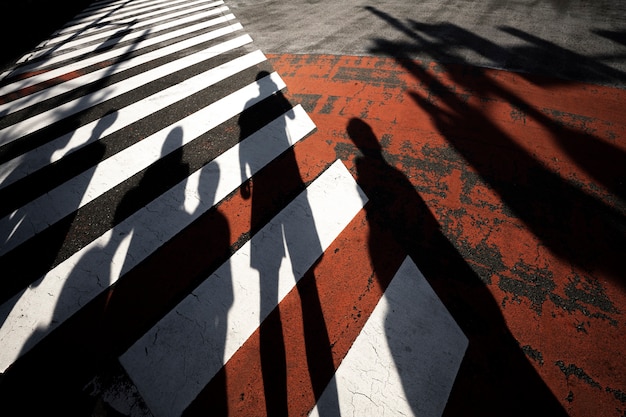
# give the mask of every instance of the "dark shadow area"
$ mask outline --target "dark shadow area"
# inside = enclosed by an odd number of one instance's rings
[[[63,247],[68,244],[68,234],[72,228],[77,217],[79,207],[89,182],[90,168],[101,162],[106,152],[106,145],[99,140],[103,132],[117,120],[118,114],[116,110],[109,110],[97,122],[85,147],[80,151],[24,177],[19,163],[5,179],[9,185],[0,189],[0,200],[5,201],[0,210],[0,242],[11,244],[12,233],[28,227],[29,223],[37,224],[47,220],[49,212],[41,211],[41,206],[24,206],[74,177],[86,173],[84,180],[63,196],[58,195],[53,202],[56,210],[65,211],[69,213],[53,222],[45,229],[34,234],[0,256],[0,268],[3,278],[0,282],[0,326],[2,326],[16,303],[23,294],[26,286],[31,285],[62,261],[60,258]],[[51,160],[56,151],[66,146],[80,125],[80,114],[58,122],[58,131],[52,130],[53,134],[45,130],[26,136],[26,140],[39,137],[47,141],[60,135],[67,140],[60,141],[55,148],[46,148],[46,153],[40,152],[38,156],[46,160]],[[20,149],[24,136],[0,150],[0,161],[5,162],[33,149]],[[134,50],[134,42],[119,61],[110,66],[101,79],[91,84],[94,92],[105,84],[109,75],[114,72],[116,67]],[[80,99],[77,103],[78,107],[82,106],[85,99]],[[35,342],[27,344],[24,348],[29,349]]]
[[[591,32],[620,44],[626,46],[626,30],[617,31],[600,29],[595,29]]]
[[[581,79],[601,83],[625,79],[624,74],[590,58],[578,55],[516,29],[506,28],[502,30],[525,41],[528,46],[507,49],[450,24],[431,25],[408,20],[404,22],[373,7],[368,10],[411,38],[413,42],[393,42],[376,38],[373,51],[393,58],[424,87],[428,94],[409,92],[416,104],[429,115],[437,130],[457,153],[478,173],[480,179],[498,194],[507,210],[524,224],[555,255],[593,277],[599,274],[625,287],[626,268],[621,259],[626,243],[626,221],[618,200],[605,201],[548,169],[477,107],[473,107],[459,91],[468,91],[479,97],[498,97],[543,126],[562,150],[597,181],[622,199],[626,174],[626,156],[623,151],[587,131],[572,127],[557,118],[550,117],[514,93],[495,83],[479,68],[469,66],[461,52],[469,49],[497,62],[518,63],[530,81],[545,86],[568,84],[566,80],[547,76]],[[501,310],[483,281],[469,267],[439,229],[439,225],[408,180],[385,163],[374,135],[362,122],[352,122],[348,132],[365,156],[357,161],[359,184],[373,201],[380,200],[383,228],[390,228],[409,253],[469,339],[469,348],[456,381],[445,415],[564,415],[565,411],[533,368],[503,319]],[[591,304],[609,317],[617,311],[605,294],[599,281],[588,288],[576,288],[564,298],[553,291],[556,283],[517,282],[513,287],[506,287],[511,280],[500,279],[500,289],[531,300],[539,305],[548,300],[566,311],[585,311],[584,303]],[[434,71],[409,58],[409,52],[418,50],[429,55],[455,86],[444,84]],[[386,202],[395,196],[412,210],[391,209]],[[499,271],[498,259],[477,259],[472,260],[493,267],[492,274]],[[377,188],[370,184],[382,183],[381,178],[389,179]]]
[[[407,58],[396,45],[391,45],[385,40],[377,39],[377,51],[385,51],[426,87],[431,95],[427,98],[411,93],[416,103],[433,118],[439,131],[448,141],[479,173],[482,179],[500,195],[504,202],[553,253],[584,270],[604,273],[625,285],[626,270],[619,248],[626,247],[626,221],[619,209],[595,197],[551,171],[530,155],[485,115],[468,104],[418,63]],[[481,70],[455,66],[443,63],[446,72],[454,82],[479,96],[496,95],[536,120],[548,129],[563,151],[575,159],[580,166],[619,197],[625,197],[626,157],[624,152],[587,132],[572,128],[550,118],[516,95],[495,84],[482,74]],[[408,27],[402,26],[402,30],[411,31]],[[397,20],[396,25],[403,25]]]
[[[43,0],[22,0],[18,1],[6,0],[0,7],[0,35],[2,39],[11,40],[3,42],[2,53],[0,57],[0,73],[14,65],[15,61],[52,35],[58,28],[68,22],[82,10],[94,1],[92,0],[69,0],[62,3]]]
[[[8,187],[0,189],[0,199],[9,202],[0,208],[0,241],[15,246],[0,256],[0,268],[3,272],[3,279],[0,283],[0,303],[12,303],[11,298],[23,292],[24,288],[43,276],[51,269],[63,261],[63,248],[71,243],[68,235],[74,226],[79,214],[81,201],[89,184],[90,176],[95,172],[92,168],[102,161],[106,153],[106,145],[100,140],[103,132],[117,120],[118,111],[111,109],[102,116],[94,127],[86,146],[79,150],[26,176],[19,165],[7,176]],[[2,149],[1,155],[7,159],[18,158],[32,149],[9,149],[14,144],[20,146],[21,142],[38,137],[46,141],[60,137],[65,139],[52,147],[44,148],[46,152],[39,152],[38,157],[52,161],[54,153],[67,145],[81,124],[80,113],[57,122],[37,132],[20,138]],[[52,190],[78,175],[83,175],[83,180],[77,183],[63,196],[57,193],[55,198],[50,200],[55,207],[49,211],[42,211],[40,206],[27,206],[25,205]],[[91,91],[96,91],[106,84],[107,80],[117,67],[133,50],[136,43],[132,43],[121,59],[109,67],[100,79],[90,85]],[[15,245],[11,240],[12,234],[23,229],[29,234],[29,223],[49,225]],[[4,304],[0,313],[0,318],[4,321],[11,308],[8,304]],[[88,98],[80,98],[75,105],[80,108],[87,102]],[[56,216],[54,209],[67,214],[63,216]],[[33,252],[39,255],[33,258]]]
[[[40,400],[22,408],[29,413],[40,412],[41,408],[63,410],[70,415],[87,415],[95,405],[96,399],[82,394],[82,389],[86,383],[85,379],[90,373],[105,369],[116,359],[109,354],[114,351],[115,329],[106,327],[111,320],[107,317],[108,313],[106,306],[91,324],[97,331],[92,334],[79,335],[87,340],[76,341],[77,346],[83,344],[92,347],[70,359],[65,352],[57,352],[59,362],[65,364],[65,378],[49,370],[56,370],[57,364],[48,364],[41,366],[42,376],[32,386]],[[55,310],[51,319],[51,323],[63,322],[69,319],[68,313],[76,304],[85,305],[81,295],[86,294],[87,302],[94,295],[110,286],[113,269],[124,270],[124,265],[136,250],[141,251],[142,239],[155,233],[149,224],[136,224],[127,236],[114,236],[106,246],[97,246],[85,253],[74,267],[57,298]],[[163,178],[184,178],[189,174],[187,165],[182,163],[182,129],[178,128],[169,133],[164,145],[164,149],[174,147],[179,148],[165,157],[160,164],[154,165],[147,169],[139,185],[125,194],[115,213],[115,223],[119,223],[131,214],[139,206],[146,203],[146,195],[150,195],[150,188],[158,187]],[[50,332],[45,329],[35,333],[24,346],[24,355],[38,343],[45,346],[40,339]],[[13,372],[11,376],[19,387],[28,373]],[[115,286],[108,290],[108,302],[115,303]],[[45,348],[35,353],[35,358],[42,350],[45,355],[52,355]],[[122,252],[122,257],[113,262],[117,251]],[[66,346],[68,352],[74,351],[76,346]],[[184,202],[184,196],[180,196],[180,201]],[[94,282],[99,282],[99,290]],[[48,345],[56,347],[53,342]]]
[[[586,56],[565,49],[551,42],[543,40],[520,30],[509,27],[499,27],[501,31],[517,38],[522,42],[510,47],[504,47],[490,40],[477,35],[452,23],[425,23],[409,19],[402,21],[372,6],[367,6],[366,9],[413,40],[405,42],[389,42],[382,39],[375,40],[375,45],[371,52],[408,57],[416,53],[427,55],[433,60],[442,63],[468,64],[464,54],[474,53],[488,60],[490,66],[526,74],[531,81],[537,83],[547,82],[553,84],[561,84],[571,80],[611,85],[623,85],[626,80],[626,73],[611,67],[603,62],[612,59],[602,55],[602,60],[595,59],[593,55]],[[626,49],[623,54],[612,58],[617,61],[626,61]],[[552,78],[545,80],[532,75],[539,75]],[[619,36],[619,32],[612,32],[612,36]],[[603,32],[602,37],[608,34]]]
[[[469,346],[455,382],[445,415],[518,416],[538,415],[563,416],[567,415],[533,368],[505,323],[498,305],[482,280],[474,272],[442,232],[438,223],[423,200],[403,173],[389,164],[384,157],[384,151],[369,125],[359,119],[352,119],[347,126],[348,135],[360,151],[356,159],[357,182],[370,200],[365,207],[370,228],[369,243],[370,258],[383,288],[390,282],[396,269],[402,261],[404,250],[412,258],[469,340]],[[389,267],[390,261],[386,248],[396,241],[402,246],[395,260],[396,268]],[[408,393],[413,382],[402,380]],[[394,352],[395,340],[388,340],[390,348]],[[400,377],[405,376],[399,368]]]
[[[312,218],[307,217],[305,222],[296,225],[288,221],[269,231],[276,236],[265,236],[268,240],[275,243],[271,250],[258,251],[253,244],[250,259],[251,266],[259,271],[260,281],[260,307],[261,317],[268,315],[260,327],[260,354],[267,416],[288,416],[287,368],[284,336],[279,305],[278,280],[280,267],[288,252],[293,259],[299,253],[311,252],[312,247],[322,253],[316,228]],[[298,194],[305,191],[305,185],[301,178],[293,149],[290,145],[283,114],[289,111],[292,106],[279,90],[258,105],[246,108],[239,117],[240,135],[242,141],[260,128],[259,121],[271,120],[281,116],[282,124],[277,131],[287,150],[278,157],[281,179],[277,181],[275,176],[259,175],[244,183],[241,189],[242,197],[251,199],[251,233],[255,233],[273,217],[275,212],[268,210],[281,192],[281,184],[289,184],[290,193]],[[315,398],[319,398],[333,375],[335,370],[329,338],[316,285],[299,286],[298,290],[301,298],[307,360]],[[249,166],[253,173],[262,167],[254,167],[256,156],[240,153],[240,163],[243,171]],[[259,72],[257,81],[267,76],[268,72]],[[314,283],[314,277],[309,276],[306,280]],[[314,265],[307,274],[314,274]],[[271,86],[271,91],[277,90],[276,86]],[[294,270],[294,275],[298,277],[298,272]]]
[[[137,336],[146,332],[215,269],[230,254],[230,233],[227,219],[216,209],[211,209],[189,227],[180,232],[183,236],[167,242],[142,262],[134,266],[133,256],[142,256],[143,245],[154,237],[171,219],[194,215],[184,210],[185,195],[172,196],[176,205],[151,216],[152,222],[135,222],[120,230],[107,245],[95,247],[81,257],[64,286],[57,303],[54,319],[64,320],[66,306],[80,301],[83,286],[93,285],[95,279],[101,282],[103,292],[29,351],[9,369],[0,384],[0,400],[6,406],[14,404],[20,415],[41,415],[58,413],[67,416],[120,416],[101,397],[107,390],[124,388],[119,381],[125,374],[116,359],[136,342]],[[163,157],[144,172],[138,185],[125,194],[115,212],[115,221],[120,223],[161,193],[163,183],[170,187],[189,175],[189,168],[181,147],[183,130],[175,127],[169,134],[163,145]],[[222,360],[228,326],[227,315],[233,299],[230,271],[221,275],[221,285],[215,285],[215,303],[209,308],[203,305],[198,319],[211,324],[203,336],[211,339],[211,348],[206,357]],[[201,199],[214,203],[219,177],[213,170],[200,175],[198,190]],[[133,268],[111,287],[108,280],[113,270]],[[223,389],[220,401],[226,403],[225,378],[220,385]],[[121,391],[122,399],[130,393]]]

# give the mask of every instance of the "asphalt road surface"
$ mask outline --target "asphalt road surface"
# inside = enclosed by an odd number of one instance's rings
[[[400,54],[405,57],[447,62],[452,62],[525,72],[597,83],[623,86],[626,80],[626,3],[607,1],[590,2],[573,0],[515,1],[491,0],[480,2],[458,0],[436,1],[398,1],[369,2],[363,0],[335,2],[298,0],[289,2],[232,0],[229,5],[248,30],[257,44],[267,53],[297,53],[355,55],[377,55]]]
[[[0,102],[0,415],[108,416],[283,415],[571,416],[625,416],[626,410],[625,266],[626,230],[626,6],[621,2],[545,1],[308,2],[184,0],[118,0],[54,2],[28,0],[1,6],[3,46]]]

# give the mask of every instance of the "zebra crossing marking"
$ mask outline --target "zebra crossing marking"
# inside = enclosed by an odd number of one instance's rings
[[[170,153],[239,113],[242,105],[236,105],[256,98],[250,93],[257,89],[256,84],[251,84],[221,99],[186,117],[175,124],[164,128],[94,166],[90,169],[0,219],[0,236],[3,242],[0,255],[4,254],[56,222],[95,199],[108,190]],[[204,89],[235,73],[264,61],[266,57],[259,51],[255,51],[206,72],[202,80]],[[164,149],[169,133],[176,128],[185,129],[186,133],[175,147]],[[276,91],[262,89],[264,96],[257,96],[256,100],[267,97]],[[78,189],[81,195],[75,194]]]
[[[0,189],[24,177],[49,164],[60,160],[69,154],[94,141],[99,140],[119,130],[132,124],[153,113],[158,109],[166,107],[206,88],[204,78],[207,72],[204,72],[135,102],[110,114],[80,127],[75,130],[50,141],[34,150],[16,157],[0,166]],[[212,57],[228,52],[251,43],[252,39],[246,34],[203,50],[203,54]],[[106,125],[106,129],[97,129],[98,125]],[[98,132],[95,137],[93,132]]]
[[[135,383],[153,413],[158,417],[179,416],[200,391],[258,327],[271,310],[262,310],[258,294],[264,294],[260,286],[267,267],[251,264],[252,252],[267,253],[268,257],[280,247],[287,246],[278,274],[278,299],[265,301],[271,305],[277,305],[363,206],[367,199],[341,161],[336,161],[302,193],[243,246],[225,263],[124,354],[120,358],[122,364]],[[228,330],[225,341],[215,337],[217,323],[212,321],[217,317],[225,318]],[[312,221],[315,230],[302,230],[302,226]],[[287,233],[289,228],[301,231],[295,234]],[[310,243],[319,240],[319,245]]]
[[[341,415],[390,415],[441,416],[468,344],[468,340],[413,261],[408,256],[399,268],[385,292],[310,415],[316,417],[340,410]]]
[[[50,99],[57,96],[81,87],[89,83],[100,80],[104,76],[110,76],[163,57],[223,36],[242,29],[241,25],[237,23],[177,43],[168,47],[132,58],[123,61],[113,66],[105,67],[95,71],[87,73],[71,80],[66,81],[51,88],[44,89],[29,95],[16,99],[5,105],[0,105],[0,115],[6,115],[23,109],[35,103]]]
[[[207,10],[206,4],[197,7],[180,11],[175,15],[189,15],[183,19],[170,20],[174,15],[144,20],[138,22],[116,23],[116,28],[106,32],[100,32],[88,36],[84,33],[74,41],[64,43],[56,48],[49,48],[40,50],[28,57],[33,63],[22,66],[12,73],[14,75],[35,70],[40,67],[52,65],[88,53],[100,50],[121,41],[127,41],[141,37],[143,32],[138,31],[138,29],[148,27],[153,32],[157,32],[186,24],[218,14],[227,12],[228,8],[224,6]],[[122,32],[121,36],[116,36],[124,26],[132,27],[133,32],[129,33]],[[102,44],[93,42],[103,39]],[[194,30],[190,30],[178,33],[189,33]],[[159,25],[154,25],[162,21],[168,21]],[[163,36],[162,41],[169,38]]]
[[[165,0],[157,1],[152,0],[135,6],[121,7],[116,6],[110,11],[97,14],[88,15],[83,19],[80,18],[70,22],[53,37],[49,40],[49,44],[53,45],[66,40],[77,34],[85,33],[85,29],[89,30],[91,28],[109,24],[125,24],[129,22],[119,21],[128,17],[145,19],[160,14],[164,14],[173,10],[177,10],[181,7],[185,8],[189,4],[189,0],[181,0],[169,1]],[[224,4],[223,0],[207,4],[208,7]],[[199,3],[204,2],[207,0],[197,0],[191,3]],[[166,9],[161,8],[163,4],[169,4]],[[59,35],[70,35],[68,36],[57,36]],[[126,6],[126,4],[121,5]]]
[[[6,127],[0,130],[0,146],[13,142],[21,137],[41,129],[53,123],[66,118],[101,103],[136,89],[150,82],[212,58],[212,55],[200,51],[193,54],[177,59],[139,74],[118,82],[94,92],[75,99]],[[230,26],[225,33],[234,33],[242,29],[241,24]]]
[[[4,370],[22,354],[102,291],[113,283],[157,248],[235,189],[278,155],[286,150],[284,146],[291,146],[314,129],[313,124],[301,107],[296,107],[281,118],[277,119],[230,149],[149,204],[77,252],[53,269],[22,293],[15,296],[0,307],[0,315],[8,318],[0,329],[0,341],[4,347],[0,355],[0,372]],[[76,304],[60,305],[58,297],[65,287],[65,282],[77,271],[83,272],[79,287],[72,290],[76,292]],[[239,153],[243,145],[258,158],[247,178],[240,178]],[[122,258],[117,251],[126,239],[133,239],[131,251]],[[202,194],[199,185],[203,182],[218,184],[213,192]],[[277,127],[286,130],[291,142],[285,143],[279,139],[286,133],[276,131]],[[273,78],[267,77],[266,82],[276,84],[278,76],[274,73]],[[122,269],[115,260],[124,258]],[[101,271],[105,271],[110,276],[100,276]],[[105,265],[112,265],[113,270],[109,271]],[[65,303],[69,297],[63,297]]]
[[[56,78],[74,73],[82,74],[79,70],[93,65],[111,60],[119,57],[127,52],[124,48],[117,48],[85,59],[74,61],[59,68],[49,70],[23,79],[19,79],[13,83],[0,87],[0,95],[8,95],[4,102],[12,104],[0,106],[0,115],[9,114],[6,109],[4,113],[1,108],[8,107],[11,112],[18,110],[13,108],[17,99],[12,99],[12,95],[19,94],[21,89],[48,81],[52,81]],[[191,38],[157,50],[152,53],[148,53],[117,63],[112,73],[108,67],[83,74],[81,80],[79,86],[88,82],[104,72],[108,75],[130,68],[187,48],[203,43],[221,36],[223,33],[214,31]],[[150,36],[134,44],[133,47],[138,50],[203,29],[235,19],[234,15],[228,14],[220,17],[205,21],[157,36]],[[73,50],[69,54],[54,57],[42,64],[33,65],[24,68],[33,71],[72,58],[82,56],[97,49],[116,44],[120,39],[115,39],[93,47]],[[146,33],[138,31],[124,38],[124,41],[143,37]],[[55,94],[56,96],[69,89],[67,88]],[[62,84],[71,85],[69,80]],[[54,90],[60,89],[55,85]],[[69,79],[75,81],[76,77]],[[19,73],[27,71],[24,69]]]

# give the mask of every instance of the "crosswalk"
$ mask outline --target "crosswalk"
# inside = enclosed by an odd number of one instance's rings
[[[46,407],[64,407],[112,361],[118,362],[148,408],[141,415],[169,416],[194,415],[204,403],[232,388],[223,381],[223,376],[247,372],[235,364],[257,336],[266,344],[270,324],[279,310],[290,311],[289,302],[311,280],[310,276],[340,238],[357,246],[364,241],[353,238],[350,225],[362,221],[368,198],[340,159],[325,159],[303,170],[294,150],[316,130],[303,108],[286,100],[281,91],[287,87],[222,1],[97,0],[26,57],[0,81],[0,366],[3,400],[25,402],[26,397],[47,399]],[[438,387],[444,405],[467,342],[453,321],[443,321],[449,348],[448,379]],[[301,414],[311,411],[328,382],[335,390],[324,389],[325,404],[332,404],[342,383],[331,378],[346,352],[337,355],[326,345],[331,364],[312,397],[303,404]],[[258,389],[269,405],[267,353],[260,353],[265,387]],[[376,303],[342,343],[349,349]],[[36,400],[29,407],[45,407]],[[267,414],[281,409],[267,406]],[[258,410],[234,414],[256,415]],[[321,299],[312,300],[321,310]]]

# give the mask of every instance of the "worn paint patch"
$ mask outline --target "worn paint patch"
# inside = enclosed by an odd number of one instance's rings
[[[556,82],[508,72],[382,57],[357,57],[326,55],[269,55],[270,60],[289,86],[290,94],[320,96],[311,115],[318,128],[317,137],[333,149],[360,182],[358,162],[367,150],[355,148],[346,130],[351,118],[360,118],[368,124],[380,145],[382,161],[400,172],[411,185],[404,199],[396,197],[389,186],[371,186],[379,195],[396,198],[390,207],[402,207],[418,196],[425,210],[413,210],[413,218],[434,218],[437,228],[468,267],[453,277],[432,278],[432,286],[455,317],[471,341],[446,413],[506,415],[513,396],[549,404],[539,387],[542,383],[569,416],[603,415],[618,416],[624,412],[623,397],[626,365],[623,311],[626,305],[626,276],[619,248],[626,244],[626,198],[623,181],[626,176],[626,91],[571,82]],[[511,334],[516,346],[491,351],[490,331]],[[530,364],[540,383],[523,371],[498,373],[498,368],[511,370],[518,357]],[[507,381],[515,374],[518,382],[506,391]],[[519,384],[522,374],[529,378],[532,384]],[[499,403],[497,391],[510,400]],[[415,230],[405,223],[405,234]],[[394,221],[407,221],[401,214]],[[593,383],[584,382],[586,374]]]

